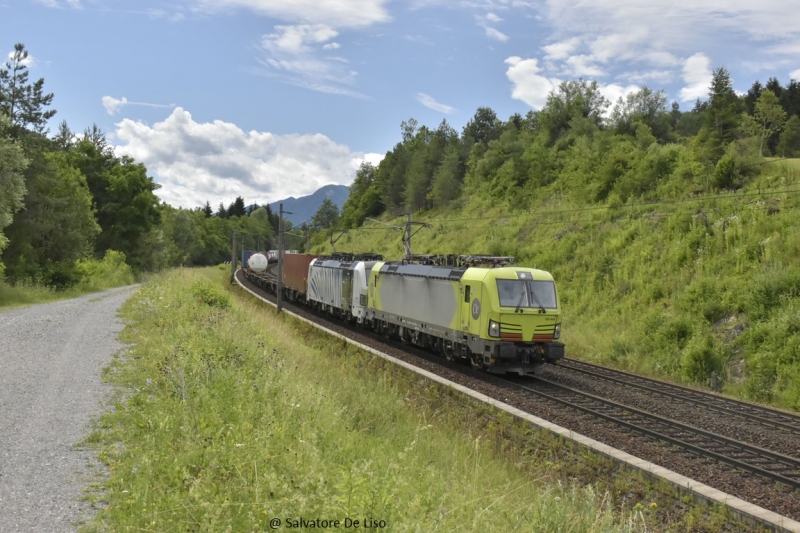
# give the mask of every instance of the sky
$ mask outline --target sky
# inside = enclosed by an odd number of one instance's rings
[[[541,108],[561,81],[581,78],[597,80],[610,102],[643,86],[663,90],[686,111],[706,96],[714,67],[727,67],[737,91],[745,93],[754,81],[800,79],[800,11],[785,0],[538,0],[0,0],[0,52],[22,42],[30,53],[28,63],[31,79],[45,78],[45,91],[55,93],[51,134],[63,119],[77,133],[97,123],[118,155],[127,155],[144,164],[160,187],[157,193],[163,202],[186,208],[232,203],[236,196],[261,204],[306,195],[327,184],[350,184],[363,160],[375,164],[401,140],[400,123],[410,118],[435,129],[444,119],[459,132],[481,106],[491,107],[501,119]]]

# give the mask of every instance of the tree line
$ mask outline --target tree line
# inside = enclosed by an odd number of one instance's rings
[[[342,212],[327,199],[309,224],[293,229],[287,220],[287,248],[303,249],[309,231],[321,228],[356,228],[369,217],[405,212],[407,204],[414,208],[458,206],[467,197],[479,196],[489,203],[503,202],[513,208],[525,209],[531,199],[543,194],[571,194],[578,202],[622,204],[631,200],[670,198],[693,192],[740,187],[765,156],[800,157],[800,84],[793,79],[784,87],[773,77],[763,86],[757,81],[745,95],[736,95],[727,69],[715,69],[707,98],[684,112],[675,101],[668,107],[665,92],[644,87],[612,104],[601,95],[597,82],[580,79],[564,82],[549,94],[544,108],[501,121],[490,107],[480,107],[459,133],[444,120],[433,130],[411,118],[401,124],[400,140],[377,166],[365,163],[359,168]],[[197,209],[176,208],[157,200],[158,186],[142,164],[127,156],[117,156],[96,124],[76,135],[63,120],[51,136],[46,124],[57,113],[52,107],[54,95],[45,91],[43,78],[31,82],[26,65],[28,51],[19,43],[0,70],[0,278],[13,283],[39,283],[61,288],[76,283],[80,275],[79,261],[104,258],[109,252],[122,255],[137,273],[180,265],[212,265],[230,258],[231,235],[236,232],[240,245],[249,249],[275,249],[279,218],[267,205],[247,204],[241,196],[214,211],[209,201]]]
[[[581,79],[563,82],[550,93],[543,108],[523,115],[516,113],[503,122],[490,107],[480,107],[459,134],[444,120],[434,129],[419,125],[413,118],[401,123],[401,139],[377,166],[364,162],[358,170],[339,223],[344,227],[358,227],[369,217],[402,213],[408,205],[415,209],[456,205],[466,196],[481,195],[489,201],[504,201],[523,209],[531,198],[546,191],[568,192],[584,202],[625,202],[631,199],[668,198],[702,190],[739,188],[763,156],[800,157],[800,83],[792,79],[785,87],[772,77],[764,87],[757,80],[745,95],[735,93],[729,72],[722,67],[714,69],[707,100],[698,100],[691,110],[681,110],[677,101],[669,105],[664,91],[644,87],[612,104],[601,94],[598,82]]]
[[[208,202],[203,208],[189,209],[175,208],[159,201],[156,195],[159,185],[148,175],[144,165],[127,156],[117,156],[96,124],[76,135],[63,120],[51,136],[46,123],[57,113],[52,107],[54,95],[45,91],[43,78],[31,82],[26,63],[28,53],[23,44],[16,44],[9,60],[0,67],[0,279],[13,283],[38,283],[57,288],[66,288],[78,282],[81,276],[80,261],[104,258],[110,251],[122,258],[137,272],[152,271],[176,265],[208,265],[231,259],[231,235],[236,231],[240,243],[264,249],[274,247],[278,221],[268,206],[246,205],[241,197],[214,214]]]

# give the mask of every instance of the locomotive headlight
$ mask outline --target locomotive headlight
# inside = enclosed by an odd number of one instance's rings
[[[499,323],[492,320],[490,320],[489,323],[489,328],[488,333],[490,337],[500,337],[500,327]]]
[[[553,339],[559,339],[560,337],[561,324],[560,323],[555,325]]]

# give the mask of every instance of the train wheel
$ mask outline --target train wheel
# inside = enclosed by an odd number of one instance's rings
[[[480,353],[469,353],[468,355],[472,368],[479,370],[483,370],[485,368],[482,357]]]

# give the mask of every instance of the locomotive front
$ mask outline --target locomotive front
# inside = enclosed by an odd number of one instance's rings
[[[473,364],[498,373],[512,372],[521,374],[536,373],[544,363],[555,363],[564,357],[564,344],[559,341],[561,330],[561,310],[554,280],[548,272],[531,268],[504,267],[491,269],[469,268],[461,280],[464,294],[463,306],[469,305],[469,314],[462,313],[462,325],[470,331],[470,348]]]

